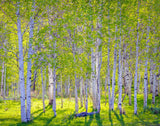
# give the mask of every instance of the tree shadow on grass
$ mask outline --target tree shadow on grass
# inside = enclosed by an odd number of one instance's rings
[[[43,110],[44,109],[39,109],[41,110],[38,110],[33,113],[32,112],[32,116],[37,113],[40,112],[37,116],[33,117],[33,121],[34,120],[38,118],[44,113]],[[49,109],[53,107],[51,105],[47,105],[45,108],[45,112],[49,110]]]
[[[94,118],[92,114],[91,116],[90,114],[88,122],[87,120],[87,115],[85,118],[85,124],[86,126],[90,126],[92,121],[93,121]]]
[[[98,113],[95,115],[96,121],[98,126],[102,126],[102,122],[100,117],[100,113]]]
[[[119,120],[122,126],[126,125],[125,124],[123,119],[123,115],[120,114],[119,116],[115,111],[113,111],[117,119],[118,120]]]
[[[50,123],[56,116],[55,116],[51,117],[51,118],[47,120],[46,126],[48,126]]]
[[[52,106],[51,105],[47,105],[45,108],[45,111],[51,108]],[[43,111],[43,109],[40,109],[36,111],[31,114],[33,115],[41,111]]]
[[[109,121],[111,122],[111,126],[113,126],[113,123],[111,115],[111,110],[109,110]]]

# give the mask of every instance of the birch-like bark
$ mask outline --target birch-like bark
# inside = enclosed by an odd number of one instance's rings
[[[44,90],[43,77],[43,71],[41,66],[41,76],[42,88],[42,95],[43,107],[43,112],[45,112],[45,103],[44,94]]]
[[[1,96],[3,96],[3,92],[4,84],[4,61],[2,64],[2,69],[1,73],[2,71],[1,80]]]
[[[153,77],[153,83],[152,96],[152,104],[155,104],[155,94],[156,82],[156,74],[154,72]]]
[[[69,97],[70,91],[70,75],[68,78],[68,92],[67,90],[68,94],[68,98]]]
[[[77,114],[78,112],[78,100],[77,87],[77,83],[76,70],[75,72],[75,110]],[[72,49],[73,53],[74,63],[76,63],[75,54],[76,48],[74,42],[73,45]]]
[[[83,107],[83,77],[81,77],[80,82],[80,99],[81,107]]]
[[[87,113],[88,111],[88,95],[87,91],[88,89],[87,85],[88,83],[88,79],[86,79],[85,84],[85,91],[86,99],[85,97],[86,102],[85,100],[85,107]],[[88,72],[87,75],[85,76],[88,76]]]
[[[16,16],[17,14],[17,29],[18,33],[16,34],[18,34],[19,50],[19,76],[20,84],[21,98],[20,96],[21,104],[21,121],[23,122],[27,122],[25,107],[25,89],[24,74],[24,68],[23,53],[23,43],[21,29],[21,24],[20,15],[19,6],[19,2],[18,4],[17,11]]]
[[[6,67],[5,65],[4,72],[4,93],[3,91],[4,95],[3,93],[4,98],[6,95]]]
[[[63,108],[63,86],[62,83],[63,85],[62,80],[62,73],[61,75],[61,108]]]
[[[48,65],[49,79],[49,89],[48,87],[49,91],[49,104],[52,105],[53,101],[53,72],[51,66],[51,64]]]
[[[147,71],[148,63],[148,56],[146,56],[145,68],[144,79],[144,107],[147,107],[147,98],[148,90],[147,92],[148,86],[147,87],[148,84],[148,69]],[[149,45],[148,47],[149,39],[149,29],[150,31],[149,26],[147,26],[147,30],[148,34],[147,37],[148,35],[146,45],[146,55],[148,55],[148,51]]]
[[[54,64],[53,78],[53,108],[52,108],[54,112],[54,116],[56,116],[56,64]],[[53,46],[54,46],[54,57],[53,57],[55,61],[56,59],[56,52],[55,54],[56,48],[56,39]]]
[[[102,47],[100,47],[102,43],[101,42],[101,38],[99,37],[97,38],[96,49],[96,75],[97,89],[97,101],[96,99],[97,105],[97,112],[100,112],[100,74],[102,59]],[[101,14],[102,16],[101,12],[98,17],[97,26],[98,30],[98,34],[102,37],[101,28],[102,28],[101,19]],[[100,6],[102,6],[101,4]]]
[[[136,49],[136,61],[135,72],[134,85],[134,114],[137,115],[137,78],[138,64],[138,48],[139,50],[138,46],[139,36],[139,30],[138,32],[139,28],[139,20],[138,22],[139,18],[139,0],[138,3],[138,7],[137,11],[138,15],[137,26],[137,36]]]
[[[31,105],[31,90],[30,92],[31,88],[31,73],[32,75],[31,70],[32,64],[31,62],[32,48],[33,35],[34,23],[34,18],[32,15],[30,18],[30,29],[29,38],[29,42],[28,57],[27,72],[27,88],[26,86],[27,90],[27,108],[26,112],[27,116],[27,121],[30,121]],[[33,14],[35,10],[35,1],[33,0],[32,11]]]
[[[150,93],[154,92],[153,91],[153,75],[152,68],[153,70],[152,60],[150,60]]]
[[[108,22],[108,32],[109,36],[108,41],[108,64],[107,65],[108,69],[107,67],[108,71],[108,81],[107,79],[108,83],[108,89],[109,103],[109,108],[111,111],[111,98],[110,85],[110,25]],[[109,14],[109,8],[108,11],[108,21],[110,19]]]
[[[115,78],[116,70],[117,56],[117,48],[116,50],[117,46],[117,43],[116,43],[115,43],[114,48],[114,60],[113,71],[112,84],[112,101],[111,106],[112,104],[112,110],[114,110],[114,100],[115,86]],[[117,32],[117,24],[116,26],[116,34]],[[115,38],[116,42],[117,42],[117,36]]]
[[[129,73],[129,79],[128,88],[129,100],[129,105],[133,104],[131,102],[131,92],[132,80],[132,75],[130,71]]]
[[[96,93],[97,95],[96,91],[97,93],[96,82],[95,68],[95,54],[93,50],[93,48],[91,48],[91,66],[92,70],[91,75],[91,83],[92,97],[93,105],[93,109],[96,109],[97,104],[96,103]]]
[[[119,49],[119,76],[118,80],[119,90],[119,99],[118,102],[119,100],[118,105],[120,112],[121,115],[122,113],[122,70],[121,57],[121,22],[120,25],[120,36]],[[120,9],[120,22],[121,20],[121,7]]]
[[[44,87],[44,95],[46,95],[46,88],[47,81],[46,77],[47,79],[46,68],[45,66],[45,74]]]
[[[56,115],[56,69],[54,65],[53,79],[53,109],[52,107],[54,114],[55,117]]]

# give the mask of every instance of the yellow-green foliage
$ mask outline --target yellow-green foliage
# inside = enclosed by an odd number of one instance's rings
[[[15,125],[35,125],[33,126],[42,125],[75,125],[73,126],[80,125],[132,125],[156,125],[160,124],[160,113],[155,115],[152,111],[151,106],[151,100],[152,96],[150,94],[148,97],[148,102],[149,108],[144,111],[143,108],[143,96],[142,94],[138,94],[137,99],[138,97],[138,114],[137,116],[133,114],[134,112],[134,108],[133,103],[134,97],[132,94],[132,106],[129,106],[128,96],[126,96],[124,101],[122,105],[125,112],[125,114],[121,115],[119,114],[119,110],[117,108],[117,97],[115,100],[115,111],[109,111],[109,108],[107,103],[105,107],[105,100],[103,96],[101,99],[101,110],[100,114],[84,117],[77,117],[77,119],[74,115],[74,110],[75,106],[74,102],[74,98],[73,98],[69,100],[68,98],[64,99],[64,104],[62,109],[61,106],[61,99],[57,97],[57,117],[54,117],[53,111],[51,106],[48,105],[49,100],[45,100],[46,108],[45,107],[46,111],[47,112],[43,113],[43,107],[42,100],[32,99],[32,106],[31,110],[32,116],[32,121],[28,123],[21,123],[20,114],[20,103],[19,101],[7,100],[3,100],[0,104],[0,126]],[[156,102],[157,106],[152,106],[152,108],[156,108],[153,110],[160,110],[160,106],[158,106],[160,103],[160,97],[156,97]],[[90,99],[89,101],[89,112],[93,111],[92,110],[92,103]],[[79,109],[79,112],[85,112],[85,107],[84,109],[83,107]]]

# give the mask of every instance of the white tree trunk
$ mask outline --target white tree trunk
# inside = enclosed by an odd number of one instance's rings
[[[117,56],[117,48],[116,50],[117,46],[117,43],[116,44],[115,42],[114,51],[114,60],[113,71],[112,84],[112,110],[114,110],[114,100],[115,86],[115,80],[116,70]],[[117,32],[117,24],[116,26],[116,34]],[[116,36],[115,40],[116,38],[116,42],[117,42],[117,36]]]
[[[43,112],[45,112],[45,101],[44,94],[44,90],[43,77],[43,71],[41,66],[41,76],[42,88],[42,95],[43,107]]]
[[[152,60],[150,63],[150,93],[154,92],[153,91],[153,78],[152,65]]]
[[[122,114],[122,64],[121,64],[121,59],[123,59],[121,58],[121,24],[120,24],[120,42],[119,42],[119,77],[118,77],[118,86],[119,86],[119,100],[118,100],[118,106],[120,111],[120,114]],[[120,10],[120,21],[121,21],[121,10]],[[121,9],[121,8],[120,8]]]
[[[89,79],[86,79],[85,84],[85,91],[86,99],[85,104],[86,112],[88,112],[88,94],[87,92],[88,88],[87,90],[88,86],[87,88],[88,80]],[[88,77],[88,74],[87,75]]]
[[[19,4],[18,2],[17,14],[16,12],[17,18],[17,29],[18,33],[16,34],[18,34],[19,50],[19,78],[21,95],[20,100],[21,98],[21,121],[23,122],[27,122],[25,107],[25,89],[24,74],[24,68],[23,53],[23,43],[21,31],[21,27],[20,14],[19,8]]]
[[[27,116],[27,121],[30,121],[31,105],[31,91],[30,93],[31,87],[31,73],[32,75],[31,70],[32,64],[31,60],[32,50],[33,33],[34,25],[34,18],[32,15],[30,18],[30,29],[29,38],[29,42],[28,57],[27,72],[27,88],[26,86],[27,90],[27,108],[26,112]],[[34,10],[35,2],[33,1],[32,9],[33,7],[32,12],[33,14],[35,10],[35,8]]]
[[[1,82],[1,96],[3,96],[3,92],[4,84],[4,61],[2,65],[2,69]]]
[[[83,77],[81,77],[80,82],[80,99],[81,107],[83,107]]]
[[[97,107],[96,102],[96,93],[97,95],[96,91],[97,93],[96,82],[95,68],[95,62],[96,58],[95,60],[95,54],[93,50],[93,48],[91,48],[91,66],[92,70],[91,75],[91,83],[92,97],[93,105],[93,109],[96,109],[96,105]]]
[[[147,107],[147,98],[148,90],[147,92],[148,86],[148,68],[147,70],[148,64],[148,56],[146,56],[145,68],[144,79],[144,107]],[[146,55],[148,55],[148,50],[149,46],[148,48],[149,38],[149,30],[150,30],[148,25],[147,29],[148,35],[146,45],[147,43],[146,48],[147,48],[146,51]]]
[[[152,96],[152,104],[155,104],[155,94],[156,82],[156,74],[154,72],[153,77],[153,83]]]
[[[63,108],[63,88],[62,77],[62,73],[61,75],[61,108]]]
[[[109,108],[111,111],[111,98],[110,85],[110,26],[108,22],[108,32],[109,36],[108,41],[108,65],[107,63],[108,74],[107,72],[108,80],[107,79],[108,82],[108,90],[109,104]],[[109,8],[108,10],[108,21],[109,19]]]
[[[4,72],[4,93],[3,91],[4,95],[3,93],[4,98],[6,95],[6,67],[5,65]]]
[[[46,88],[47,80],[46,67],[45,68],[45,75],[44,88],[44,95],[46,95]]]
[[[56,69],[54,65],[53,79],[53,108],[52,108],[54,112],[54,116],[56,116]]]
[[[137,25],[137,36],[136,49],[136,61],[135,72],[134,85],[134,114],[137,115],[137,79],[138,65],[138,47],[139,35],[139,31],[138,33],[139,27],[139,21],[136,22],[138,22]],[[138,11],[137,9],[138,15],[138,20],[139,18],[139,0],[138,3]]]
[[[48,65],[49,79],[49,104],[51,105],[53,102],[53,72],[50,64]]]

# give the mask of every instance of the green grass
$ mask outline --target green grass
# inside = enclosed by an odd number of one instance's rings
[[[55,118],[52,110],[52,106],[48,105],[49,100],[45,100],[46,107],[46,111],[47,112],[43,113],[42,99],[32,99],[32,106],[31,110],[32,116],[31,114],[32,121],[28,123],[21,123],[20,114],[20,103],[19,101],[7,100],[1,100],[0,105],[0,126],[6,126],[19,125],[17,126],[26,125],[30,126],[51,125],[71,125],[75,126],[80,125],[87,125],[85,126],[94,125],[100,125],[98,126],[105,125],[136,125],[160,125],[160,113],[156,114],[153,111],[160,112],[160,101],[160,97],[156,97],[156,105],[152,105],[152,109],[151,106],[151,95],[148,96],[148,107],[144,112],[143,105],[143,95],[139,95],[137,96],[138,100],[138,115],[134,115],[133,112],[134,114],[133,94],[132,97],[132,106],[129,106],[128,96],[127,95],[123,103],[123,110],[124,108],[126,114],[124,115],[119,115],[119,111],[117,108],[117,100],[118,94],[115,100],[115,110],[113,111],[109,111],[108,105],[107,103],[105,107],[105,100],[103,96],[101,99],[101,110],[100,114],[92,115],[94,116],[80,117],[74,117],[74,110],[75,106],[74,101],[74,97],[70,100],[67,98],[64,99],[64,105],[62,109],[61,106],[61,102],[60,98],[57,98],[56,105],[57,103],[57,115]],[[92,110],[92,103],[90,99],[89,101],[89,112],[93,111]],[[82,107],[78,109],[80,113],[86,110]]]

